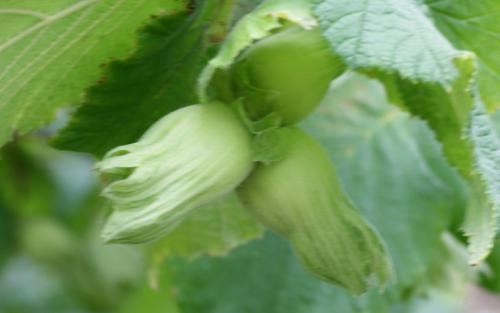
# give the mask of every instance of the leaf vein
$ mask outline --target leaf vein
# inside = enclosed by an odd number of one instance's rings
[[[0,53],[19,41],[24,38],[36,31],[53,23],[54,22],[82,9],[98,1],[99,0],[87,0],[85,1],[79,2],[53,15],[46,18],[42,21],[19,33],[5,42],[0,46]]]

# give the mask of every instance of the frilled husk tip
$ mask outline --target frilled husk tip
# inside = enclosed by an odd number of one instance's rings
[[[116,178],[104,189],[103,194],[110,202],[113,210],[103,227],[102,236],[106,242],[127,243],[141,243],[156,239],[166,234],[179,224],[190,211],[220,197],[233,190],[248,174],[252,167],[251,139],[246,129],[230,108],[220,102],[206,105],[193,105],[182,108],[162,118],[147,131],[138,142],[118,147],[108,152],[97,167],[100,172],[110,174]]]

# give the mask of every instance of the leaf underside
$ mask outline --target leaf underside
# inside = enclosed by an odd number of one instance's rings
[[[471,191],[478,193],[476,199],[483,199],[479,205],[470,205],[464,229],[469,239],[470,264],[476,264],[485,258],[491,249],[497,226],[496,216],[500,198],[500,189],[496,188],[496,177],[500,177],[500,168],[490,164],[499,164],[500,143],[487,116],[476,113],[484,111],[484,105],[478,93],[478,82],[484,81],[484,75],[481,76],[481,63],[472,51],[458,51],[424,13],[427,7],[409,0],[399,1],[365,0],[325,0],[315,2],[315,10],[324,33],[334,49],[351,68],[367,73],[379,79],[385,84],[390,101],[428,122],[443,146],[443,151],[450,163],[454,165],[468,182]]]

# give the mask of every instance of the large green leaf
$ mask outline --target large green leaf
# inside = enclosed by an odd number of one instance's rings
[[[177,261],[167,262],[168,270],[174,275],[172,285],[177,289],[177,301],[183,313],[229,313],[238,312],[253,313],[270,312],[277,313],[332,312],[347,313],[356,312],[354,304],[348,293],[332,285],[315,279],[306,272],[295,257],[288,244],[283,240],[269,234],[262,240],[255,241],[234,251],[229,256],[222,258],[203,258],[190,264]]]
[[[479,67],[478,83],[482,98],[486,106],[492,110],[500,107],[500,52],[500,24],[497,19],[500,17],[500,2],[496,0],[485,0],[481,1],[459,0],[461,1],[451,0],[442,1],[434,0],[424,0],[430,10],[430,14],[436,25],[453,44],[457,48],[472,51],[477,55]]]
[[[500,278],[499,280],[500,272],[500,238],[496,238],[495,246],[491,253],[487,259],[487,262],[491,270],[485,273],[484,274],[481,282],[483,286],[496,293],[500,293]]]
[[[256,313],[266,312],[279,313],[355,313],[448,312],[458,313],[456,309],[463,305],[462,293],[453,293],[454,286],[436,287],[429,294],[425,292],[406,296],[391,289],[383,294],[376,291],[357,297],[353,297],[343,290],[314,278],[304,270],[285,241],[268,233],[264,238],[234,250],[229,256],[222,258],[203,258],[191,263],[175,260],[165,263],[167,273],[165,280],[170,282],[175,291],[179,306],[184,313],[231,313],[235,312]],[[438,261],[447,270],[456,271],[457,267],[452,262],[448,250],[444,249]],[[433,275],[443,275],[445,272],[434,272]]]
[[[355,204],[378,230],[387,244],[396,270],[397,280],[401,285],[411,286],[426,269],[428,265],[442,250],[441,233],[462,219],[466,201],[464,185],[458,174],[447,164],[432,133],[424,123],[411,118],[399,109],[387,104],[382,86],[374,80],[370,80],[359,75],[342,77],[334,86],[319,110],[308,119],[305,124],[328,150],[338,170],[338,174],[347,192]]]
[[[140,32],[137,51],[127,59],[110,63],[105,74],[103,81],[87,90],[86,97],[80,108],[75,113],[70,123],[60,134],[55,143],[58,148],[89,152],[99,156],[114,147],[136,141],[150,125],[166,114],[180,107],[197,103],[195,88],[198,75],[208,58],[215,39],[211,23],[220,23],[220,19],[215,19],[223,1],[205,1],[191,14],[187,8],[172,16],[165,16],[154,19]]]
[[[455,81],[450,89],[437,84],[425,83],[416,84],[397,78],[384,78],[393,101],[401,105],[414,114],[426,120],[435,132],[437,137],[443,143],[443,150],[448,159],[468,181],[471,195],[471,199],[463,228],[464,232],[469,238],[470,264],[477,264],[487,256],[493,245],[493,240],[497,230],[497,218],[500,199],[498,176],[500,178],[500,156],[496,151],[500,150],[500,141],[487,114],[478,94],[476,85],[469,82],[473,81],[472,71],[474,63],[467,59],[456,62],[461,74]]]
[[[435,28],[431,22],[422,12],[413,0],[392,1],[376,0],[316,0],[315,12],[324,31],[324,35],[330,40],[333,49],[352,67],[358,69],[378,68],[385,71],[398,72],[402,77],[414,80],[431,81],[450,83],[455,79],[457,72],[453,64],[453,58],[461,55]]]
[[[477,91],[476,78],[476,58],[472,52],[456,50],[436,28],[423,12],[423,8],[413,1],[405,0],[396,2],[376,0],[325,0],[316,2],[315,11],[326,36],[333,48],[351,68],[366,72],[382,80],[386,85],[391,101],[399,105],[427,121],[443,145],[443,150],[448,159],[468,181],[471,190],[474,195],[463,230],[469,238],[470,262],[476,264],[485,258],[491,249],[497,226],[496,218],[500,199],[497,179],[500,175],[500,157],[495,151],[500,149],[500,142],[492,130]]]
[[[490,271],[485,272],[482,278],[482,285],[495,292],[498,293],[500,292],[500,238],[497,233],[497,235],[494,248],[489,256],[486,261],[490,267]],[[500,110],[496,110],[492,115],[492,120],[494,121],[495,129],[498,135],[500,135]]]
[[[101,71],[98,66],[112,57],[125,57],[134,47],[134,33],[138,27],[150,14],[178,10],[182,5],[182,1],[169,1],[159,0],[145,1],[123,0],[85,0],[81,1],[69,0],[44,1],[32,0],[24,1],[6,0],[0,3],[0,99],[0,145],[6,142],[14,131],[24,133],[49,122],[54,118],[56,109],[79,100],[83,88],[97,80]]]

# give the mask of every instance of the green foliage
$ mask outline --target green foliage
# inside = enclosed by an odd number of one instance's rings
[[[109,0],[99,1],[93,0],[75,1],[71,0],[43,1],[24,1],[6,0],[0,4],[0,72],[0,145],[9,140],[13,132],[25,133],[44,125],[53,119],[58,108],[79,101],[82,89],[95,82],[100,75],[99,65],[111,58],[124,57],[134,48],[134,33],[149,15],[178,10],[183,5],[175,1],[164,1],[160,0],[146,1],[123,0],[119,1]]]
[[[498,108],[500,104],[500,91],[498,87],[500,83],[500,54],[496,52],[500,49],[500,26],[498,22],[498,11],[500,8],[500,3],[495,0],[487,0],[479,2],[463,1],[447,1],[425,0],[426,8],[438,28],[457,49],[466,50],[474,52],[477,57],[479,67],[479,71],[477,79],[481,97],[485,104],[490,110],[494,110]]]
[[[387,103],[382,86],[375,81],[359,75],[349,75],[336,82],[320,108],[303,125],[314,134],[328,151],[336,166],[339,177],[347,193],[355,204],[380,233],[387,245],[396,271],[396,279],[402,287],[412,286],[443,248],[440,236],[447,229],[456,229],[457,224],[462,222],[467,199],[464,183],[455,170],[450,167],[442,155],[440,146],[435,142],[434,136],[426,125]]]
[[[487,260],[488,264],[491,268],[491,271],[485,273],[482,278],[482,284],[490,290],[496,292],[496,293],[500,292],[500,280],[498,279],[500,274],[500,253],[499,238],[497,238],[495,242],[495,246]]]
[[[470,304],[470,285],[478,284],[476,272],[481,272],[481,284],[497,293],[499,289],[498,208],[500,204],[500,135],[497,114],[493,121],[488,114],[500,105],[500,78],[498,1],[403,0],[397,1],[369,0],[168,0],[136,1],[86,0],[24,1],[4,0],[0,5],[0,177],[0,311],[8,313],[129,312],[222,313],[227,312],[464,313]],[[134,165],[110,166],[108,188],[141,172],[140,179],[119,190],[123,203],[111,216],[145,208],[141,204],[161,203],[161,208],[184,207],[172,220],[176,227],[169,235],[149,245],[104,245],[99,236],[109,204],[98,194],[103,190],[92,170],[95,160],[73,152],[57,151],[47,146],[46,137],[54,135],[56,147],[108,157],[97,165],[126,160]],[[204,105],[222,100],[239,114],[236,128],[227,118],[214,119],[208,127],[196,128],[192,119],[170,137],[160,131],[153,142],[144,141],[169,113],[194,104]],[[257,69],[250,72],[243,63],[267,43],[292,32],[316,34],[326,49],[318,49],[298,35],[284,51],[256,56]],[[389,271],[381,251],[388,252],[396,278],[382,290],[370,289],[358,297],[311,275],[301,263],[312,265],[314,272],[355,292],[365,290],[365,273],[379,273],[383,281]],[[317,108],[299,127],[315,136],[328,155],[310,140],[290,139],[281,125],[295,122]],[[247,170],[229,183],[217,184],[240,153],[245,155]],[[304,68],[298,59],[323,50],[333,59],[333,67],[307,62]],[[322,104],[317,103],[329,82],[315,78],[334,67],[332,78],[349,71],[335,80]],[[61,106],[78,104],[74,111],[58,111],[56,123],[29,137],[24,134],[50,122]],[[232,191],[253,166],[254,171],[240,190],[246,209]],[[260,91],[266,90],[263,97],[245,91],[235,74]],[[257,220],[291,240],[287,242],[263,231]],[[187,193],[193,201],[182,207],[172,202]],[[250,102],[267,109],[257,112],[243,112]],[[208,204],[207,190],[226,196]],[[212,150],[209,138],[215,132],[220,139]],[[140,200],[127,191],[142,189]],[[165,224],[155,223],[156,230],[167,231]],[[122,147],[135,149],[132,158]],[[338,209],[324,212],[325,203]],[[187,216],[186,211],[205,203]],[[215,181],[216,189],[204,188]],[[289,154],[302,145],[302,152]],[[261,240],[242,245],[259,236]]]
[[[456,77],[457,71],[453,63],[453,59],[465,53],[455,50],[444,36],[440,34],[414,1],[408,0],[402,0],[397,3],[377,0],[356,1],[344,0],[316,0],[314,9],[325,36],[330,42],[332,47],[345,61],[353,69],[379,69],[385,72],[396,72],[406,79],[428,82],[437,82],[449,85]]]
[[[73,296],[65,293],[65,287],[59,276],[53,275],[53,273],[31,259],[24,256],[16,256],[10,258],[8,262],[3,266],[0,278],[0,311],[10,313],[18,312],[49,313],[58,313],[69,312],[74,308],[79,306],[77,299]],[[86,313],[91,311],[83,309],[81,311]]]
[[[219,6],[219,2],[209,1],[192,13],[186,8],[173,15],[152,17],[149,24],[140,31],[137,51],[127,59],[110,63],[104,80],[88,90],[85,102],[74,114],[71,123],[62,130],[55,140],[55,146],[67,149],[90,152],[99,156],[118,145],[131,143],[140,137],[145,130],[164,115],[176,109],[197,102],[193,91],[197,77],[215,42],[211,42],[213,33],[206,24]],[[220,207],[208,206],[213,208],[194,215],[169,238],[159,243],[157,255],[183,254],[196,255],[207,253],[223,253],[229,248],[260,234],[260,228],[230,201],[220,203]],[[225,221],[234,216],[241,222],[230,228]],[[210,240],[204,240],[199,234],[207,235],[212,232],[221,236]],[[223,24],[229,17],[224,15],[220,18]],[[199,238],[198,242],[193,242],[193,238]],[[225,31],[217,28],[218,32]],[[237,211],[232,211],[233,206]]]
[[[400,105],[413,114],[427,121],[443,145],[443,151],[451,163],[458,168],[479,200],[470,206],[464,230],[469,239],[470,260],[471,264],[477,264],[487,256],[493,245],[493,241],[497,228],[497,208],[500,204],[500,199],[496,181],[500,174],[500,168],[492,165],[500,161],[494,151],[500,149],[500,142],[491,129],[491,124],[483,113],[483,105],[477,92],[476,75],[476,59],[474,53],[456,50],[432,23],[417,4],[412,1],[403,1],[396,3],[374,0],[362,1],[327,0],[316,1],[315,10],[325,35],[335,50],[351,68],[367,72],[383,81],[387,88],[391,102]],[[482,138],[487,133],[488,139]]]
[[[0,275],[0,311],[7,312],[63,312],[76,307],[93,308],[108,308],[113,306],[127,293],[137,280],[143,266],[142,256],[133,247],[105,247],[94,233],[95,215],[95,196],[97,180],[90,172],[90,163],[88,158],[76,154],[56,151],[48,147],[44,141],[39,138],[22,138],[11,143],[2,150],[1,169],[7,169],[0,177],[2,191],[11,191],[10,196],[0,195],[0,207],[5,223],[10,227],[2,228],[3,238],[9,239],[9,244],[4,251],[10,254]],[[14,296],[10,290],[25,289]],[[51,188],[41,189],[45,185]],[[27,287],[23,284],[35,284]],[[40,198],[40,190],[44,197]]]
[[[91,171],[92,161],[84,156],[71,153],[62,153],[47,146],[45,139],[29,137],[14,141],[5,146],[0,152],[0,200],[6,208],[12,210],[12,213],[26,217],[38,217],[47,214],[56,214],[63,219],[70,219],[71,214],[82,206],[88,205],[97,187],[97,180]]]
[[[207,1],[192,14],[186,7],[173,15],[151,17],[150,23],[140,31],[138,47],[134,53],[125,60],[114,61],[109,64],[102,80],[88,90],[84,102],[75,113],[71,123],[62,130],[55,141],[55,145],[60,148],[88,152],[100,157],[107,151],[117,146],[135,142],[149,126],[166,114],[183,106],[197,103],[194,90],[198,75],[207,59],[211,44],[207,24],[218,7],[219,1]]]
[[[145,284],[140,290],[131,297],[125,300],[120,306],[118,313],[135,313],[139,312],[156,313],[178,313],[179,311],[171,293],[167,290],[154,290],[149,286]]]
[[[12,238],[11,234],[13,233],[13,224],[8,222],[13,220],[5,208],[1,203],[0,206],[0,266],[2,266],[4,259],[8,258],[11,252],[12,245]]]
[[[263,312],[283,313],[310,312],[330,312],[333,307],[337,312],[348,313],[353,312],[353,302],[349,295],[331,284],[317,280],[308,274],[299,263],[288,246],[283,240],[269,234],[264,239],[255,241],[232,252],[228,257],[220,258],[204,258],[190,264],[179,261],[172,261],[166,264],[171,274],[173,282],[177,289],[177,298],[182,312],[189,313],[221,313],[244,312],[252,313]]]
[[[166,264],[168,275],[176,287],[176,294],[181,311],[187,313],[222,313],[239,312],[256,313],[260,312],[287,313],[319,312],[346,313],[422,312],[443,312],[458,313],[457,309],[463,306],[463,299],[457,297],[460,293],[455,294],[446,289],[433,289],[431,293],[424,293],[408,300],[392,289],[382,296],[377,292],[368,293],[359,297],[354,297],[333,285],[317,280],[304,270],[284,241],[268,233],[264,238],[234,250],[229,256],[222,258],[204,258],[191,263],[185,263],[179,260],[173,260]],[[439,259],[440,264],[446,264],[445,269],[452,271],[459,271],[448,251],[445,247]],[[258,279],[260,275],[266,276],[266,280]]]

